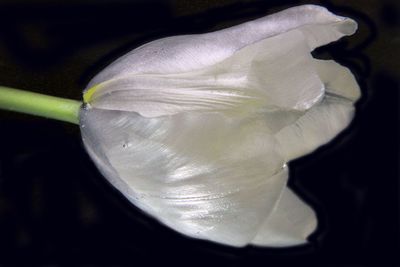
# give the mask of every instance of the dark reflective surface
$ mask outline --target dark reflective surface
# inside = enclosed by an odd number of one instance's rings
[[[339,1],[308,1],[322,4],[334,12],[357,19],[360,29],[356,35],[324,48],[317,49],[313,54],[319,58],[332,58],[351,68],[364,91],[353,124],[333,142],[314,153],[291,163],[290,186],[317,210],[320,225],[308,246],[286,249],[268,249],[251,247],[236,249],[184,237],[161,225],[135,208],[105,182],[92,163],[82,146],[78,127],[62,123],[4,111],[0,111],[0,262],[68,263],[75,262],[102,264],[133,264],[143,260],[147,263],[176,264],[212,264],[280,266],[399,266],[399,121],[399,50],[399,1]],[[111,1],[60,2],[40,1],[1,1],[0,6],[0,84],[65,97],[79,99],[83,88],[90,78],[117,57],[146,42],[170,35],[211,31],[259,17],[306,1],[182,1],[157,2]]]

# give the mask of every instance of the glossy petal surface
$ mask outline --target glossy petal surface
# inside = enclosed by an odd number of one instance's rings
[[[318,6],[306,5],[288,9],[278,13],[213,33],[170,37],[145,44],[117,60],[95,77],[83,96],[88,105],[81,112],[81,129],[85,147],[104,176],[134,204],[174,230],[189,236],[234,246],[254,245],[279,247],[303,244],[316,227],[315,213],[286,186],[288,175],[287,162],[310,152],[331,140],[350,123],[354,113],[354,103],[360,96],[359,88],[351,72],[333,61],[314,60],[310,53],[315,48],[355,32],[357,25],[353,20],[337,16]]]
[[[86,146],[91,148],[90,152],[100,170],[111,170],[105,173],[110,182],[124,193],[132,202],[174,229],[193,237],[209,239],[217,242],[240,246],[247,244],[256,235],[257,230],[271,211],[286,183],[287,171],[282,158],[276,150],[275,140],[261,118],[237,120],[226,118],[217,113],[207,115],[192,113],[179,114],[173,117],[146,118],[132,112],[127,112],[93,109],[82,114],[83,135]],[[89,143],[92,140],[101,140],[100,144]]]

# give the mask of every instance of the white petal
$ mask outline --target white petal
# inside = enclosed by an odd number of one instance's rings
[[[316,229],[317,223],[316,217],[314,211],[294,194],[288,187],[283,192],[282,196],[271,214],[262,226],[257,235],[252,242],[252,244],[262,246],[270,246],[274,247],[291,246],[303,244],[307,242],[307,237]]]
[[[89,102],[92,107],[96,108],[112,110],[131,111],[136,112],[145,117],[156,117],[166,115],[171,115],[186,111],[207,111],[212,112],[223,111],[230,112],[241,107],[248,107],[253,109],[260,105],[263,100],[261,95],[255,91],[248,90],[244,91],[240,85],[243,84],[241,77],[229,79],[218,78],[214,76],[198,75],[194,74],[190,75],[148,76],[144,75],[112,80],[104,83],[96,89]]]
[[[354,77],[348,69],[331,60],[327,61],[321,60],[314,60],[317,71],[325,85],[326,91],[325,99],[316,105],[302,116],[294,123],[283,128],[276,134],[277,139],[281,146],[286,159],[289,160],[296,158],[311,152],[320,146],[328,142],[349,125],[354,115],[354,102],[360,97],[360,89]]]
[[[171,115],[185,111],[222,111],[240,113],[271,111],[282,109],[306,110],[322,98],[324,91],[324,87],[317,73],[305,39],[302,33],[297,30],[295,30],[266,39],[241,49],[225,60],[219,63],[200,70],[181,74],[147,75],[135,75],[119,77],[103,83],[97,87],[91,98],[90,103],[93,107],[103,109],[133,111],[147,117],[155,117],[165,115]]]
[[[324,93],[324,87],[316,72],[312,58],[303,35],[300,31],[295,30],[273,37],[252,45],[240,50],[227,60],[227,66],[232,66],[246,64],[250,59],[250,69],[247,74],[248,84],[250,88],[254,87],[259,91],[263,92],[267,105],[286,110],[290,109],[299,110],[307,110],[321,99]],[[231,71],[227,67],[227,72]]]
[[[281,146],[283,155],[287,160],[291,160],[311,152],[320,146],[330,141],[340,132],[348,126],[352,119],[354,114],[354,108],[351,102],[332,96],[327,95],[323,101],[312,108],[302,116],[294,123],[281,129],[276,135],[277,140]]]
[[[205,34],[178,36],[165,38],[148,43],[134,50],[120,58],[97,75],[90,83],[88,88],[105,81],[128,74],[142,74],[147,73],[158,74],[186,72],[200,69],[217,63],[229,57],[238,50],[255,42],[296,29],[300,30],[306,37],[310,50],[338,39],[345,35],[352,35],[357,27],[357,23],[350,19],[334,15],[323,7],[312,5],[305,5],[292,8],[252,21],[219,31]]]
[[[358,100],[360,96],[360,89],[353,75],[349,69],[343,66],[332,60],[319,60],[315,59],[313,61],[319,76],[324,83],[327,92],[333,95],[336,95],[345,98],[354,102]]]
[[[81,129],[86,147],[101,171],[106,174],[106,178],[116,187],[134,204],[170,227],[184,234],[194,237],[236,246],[243,246],[250,242],[275,205],[286,183],[287,171],[282,158],[277,151],[276,144],[263,120],[263,116],[236,120],[217,113],[208,115],[191,113],[155,118],[145,118],[136,113],[93,109],[88,109],[81,112]]]

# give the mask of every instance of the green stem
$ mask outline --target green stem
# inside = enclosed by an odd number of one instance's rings
[[[79,124],[79,112],[82,102],[73,100],[50,96],[32,92],[0,86],[0,109],[8,110],[30,114],[77,124]]]

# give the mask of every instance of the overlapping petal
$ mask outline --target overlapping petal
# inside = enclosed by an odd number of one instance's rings
[[[354,77],[348,69],[333,61],[315,60],[314,63],[317,69],[319,76],[324,84],[326,89],[326,93],[323,100],[301,116],[293,123],[283,128],[276,133],[276,137],[282,148],[282,152],[287,160],[291,160],[309,153],[317,148],[333,139],[339,133],[349,125],[354,115],[354,103],[360,96],[360,89]]]
[[[196,71],[172,74],[146,75],[129,75],[109,80],[97,86],[91,96],[91,105],[96,108],[115,110],[133,111],[147,117],[153,117],[176,114],[181,112],[190,111],[241,113],[248,113],[257,110],[272,110],[281,109],[306,110],[322,99],[324,92],[324,86],[319,77],[304,36],[300,31],[294,30],[255,43],[239,50],[230,57],[217,64]]]
[[[155,74],[178,73],[196,70],[219,63],[229,57],[238,50],[256,42],[296,29],[300,30],[304,35],[311,50],[336,40],[344,36],[353,34],[358,25],[351,19],[335,15],[323,7],[314,5],[304,5],[292,8],[223,30],[204,34],[177,36],[160,39],[146,44],[128,53],[114,62],[101,72],[89,83],[88,88],[105,81],[130,74]]]
[[[202,238],[237,246],[242,246],[249,243],[273,208],[286,184],[287,176],[287,168],[277,149],[276,142],[261,118],[237,120],[228,119],[217,113],[212,115],[208,114],[185,113],[171,117],[145,118],[136,113],[95,109],[83,113],[82,120],[84,141],[100,170],[104,170],[105,176],[135,204],[174,229],[193,237]]]

